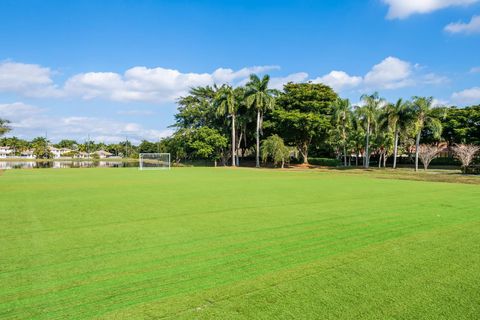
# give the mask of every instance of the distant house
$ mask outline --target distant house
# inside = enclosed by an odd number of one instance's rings
[[[7,158],[13,151],[10,147],[6,146],[0,146],[0,158]]]
[[[108,152],[104,150],[98,150],[100,151],[96,151],[91,154],[94,155],[95,155],[102,159],[107,158],[112,156],[112,153]]]
[[[72,150],[67,148],[58,148],[51,146],[49,148],[50,153],[52,153],[54,158],[60,158],[62,157],[66,154],[72,152]]]
[[[85,159],[90,158],[90,154],[86,152],[78,152],[79,153],[75,156],[76,158]]]
[[[437,157],[442,158],[449,158],[453,157],[453,153],[449,146],[446,142],[442,142],[438,144],[439,150]],[[415,145],[414,145],[410,147],[410,153],[413,154],[415,153],[416,147]]]
[[[32,150],[25,150],[21,152],[20,155],[21,158],[33,159],[37,157],[34,155],[34,151]]]
[[[445,143],[441,143],[440,146],[441,148],[439,152],[438,157],[448,158],[449,157],[453,157],[453,154],[449,146]]]
[[[48,148],[50,153],[52,153],[54,158],[60,158],[61,156],[61,154],[60,149],[56,148],[52,146],[51,146]]]

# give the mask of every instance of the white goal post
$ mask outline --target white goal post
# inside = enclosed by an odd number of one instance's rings
[[[171,169],[171,161],[170,153],[139,153],[139,170],[150,170]]]

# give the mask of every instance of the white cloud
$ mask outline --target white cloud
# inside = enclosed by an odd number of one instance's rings
[[[236,80],[245,78],[249,77],[250,74],[255,73],[253,74],[263,73],[274,70],[279,70],[281,67],[272,65],[273,66],[259,66],[249,67],[243,68],[237,71],[235,71],[229,68],[218,68],[213,72],[212,76],[216,82],[221,83],[231,83]]]
[[[424,14],[432,12],[437,10],[442,9],[453,6],[466,6],[470,5],[479,1],[480,0],[383,0],[389,7],[387,15],[387,19],[403,19],[408,17],[413,14]]]
[[[183,73],[177,70],[158,67],[154,68],[139,66],[128,69],[122,74],[114,72],[90,72],[73,75],[61,86],[54,85],[50,69],[39,66],[8,62],[3,64],[5,68],[11,71],[4,73],[13,77],[14,70],[20,70],[16,76],[16,81],[8,81],[7,76],[2,74],[4,79],[0,83],[0,91],[13,91],[28,95],[35,93],[36,97],[62,97],[79,98],[87,100],[96,99],[102,99],[127,103],[132,102],[146,102],[158,104],[174,102],[178,97],[188,94],[191,87],[226,83],[236,86],[245,84],[248,80],[248,76],[252,73],[262,73],[279,69],[279,66],[256,66],[243,68],[236,71],[228,68],[219,68],[210,73]],[[431,73],[422,74],[421,69],[418,65],[390,56],[374,66],[364,75],[351,75],[345,71],[334,70],[325,75],[314,78],[310,78],[308,73],[304,72],[293,73],[282,77],[271,77],[270,88],[282,89],[283,85],[289,82],[303,82],[324,83],[331,86],[335,90],[340,92],[351,89],[368,90],[395,89],[418,84],[437,85],[447,82],[448,78]],[[152,113],[124,109],[116,113],[123,115],[147,115]]]
[[[236,71],[228,68],[219,68],[211,73],[183,73],[177,70],[158,67],[153,69],[142,66],[138,66],[128,69],[122,74],[114,72],[90,72],[73,75],[62,86],[55,84],[52,77],[54,73],[51,69],[34,64],[29,64],[6,61],[0,63],[0,92],[12,92],[23,96],[39,98],[56,97],[80,97],[87,100],[97,98],[101,98],[121,102],[138,101],[159,103],[175,101],[179,96],[187,94],[191,87],[208,85],[227,82],[234,85],[246,80],[251,73],[264,73],[268,71],[280,69],[278,66],[260,66],[246,67]]]
[[[474,87],[472,88],[463,90],[463,91],[456,92],[452,94],[452,101],[462,104],[480,104],[480,87]]]
[[[480,67],[473,67],[470,69],[470,73],[480,73]]]
[[[425,84],[432,85],[438,85],[447,83],[451,80],[447,77],[438,75],[434,73],[428,73],[421,77],[421,82]]]
[[[317,83],[323,83],[333,88],[334,90],[339,91],[346,88],[352,88],[357,86],[361,84],[363,80],[361,76],[351,76],[343,71],[337,71],[335,70],[325,75],[312,80],[312,82]]]
[[[47,132],[50,140],[57,141],[66,137],[78,139],[86,139],[87,134],[96,141],[113,142],[117,142],[127,138],[136,143],[143,139],[156,140],[168,136],[172,134],[172,130],[157,130],[145,128],[138,123],[117,121],[103,118],[78,116],[61,117],[48,115],[45,109],[18,102],[7,104],[0,104],[0,116],[9,119],[13,130],[10,134],[29,139],[36,136],[42,136]]]
[[[279,69],[277,66],[255,66],[253,67],[243,68],[237,71],[230,69],[220,68],[211,73],[182,73],[177,70],[161,68],[134,67],[128,70],[122,75],[111,72],[93,72],[78,74],[68,79],[65,85],[65,91],[70,95],[79,96],[85,99],[102,98],[111,100],[124,102],[133,101],[144,101],[161,103],[164,102],[171,102],[183,95],[187,94],[190,88],[197,86],[211,85],[214,83],[221,83],[239,81],[246,78],[252,73],[261,73],[271,70]]]
[[[365,75],[364,80],[366,86],[384,89],[394,89],[412,85],[413,81],[410,76],[412,75],[412,64],[394,57],[388,57],[375,66]]]
[[[328,85],[337,91],[341,92],[350,89],[357,89],[362,91],[377,90],[386,90],[397,89],[410,86],[422,84],[427,85],[438,85],[443,84],[449,81],[447,77],[438,75],[434,73],[422,73],[422,67],[417,64],[413,65],[412,63],[391,56],[386,58],[379,63],[375,65],[363,76],[353,76],[344,71],[333,71],[323,76],[313,79],[312,82],[317,83],[323,83]]]
[[[431,73],[422,74],[421,67],[417,64],[413,65],[412,63],[390,56],[373,66],[364,76],[356,75],[351,75],[344,71],[334,70],[325,75],[310,79],[308,73],[302,72],[291,74],[285,77],[272,77],[270,83],[270,87],[277,89],[282,89],[283,85],[289,82],[305,82],[322,83],[328,85],[338,92],[346,91],[350,89],[367,90],[394,89],[421,84],[430,85],[438,85],[443,84],[449,81],[447,77]]]
[[[480,16],[473,16],[470,21],[471,22],[465,23],[461,22],[453,23],[448,24],[444,29],[446,32],[453,33],[462,33],[469,34],[480,33]]]
[[[289,83],[290,82],[303,82],[307,81],[309,76],[308,73],[302,72],[298,72],[300,73],[295,73],[288,75],[284,77],[272,77],[269,84],[271,88],[281,90],[285,84]]]
[[[11,121],[19,119],[23,117],[31,117],[42,112],[43,109],[30,105],[20,102],[14,102],[16,103],[4,104],[0,104],[0,118],[5,118],[11,120]]]
[[[434,98],[432,102],[432,105],[435,107],[441,107],[446,106],[450,103],[449,102],[448,100],[438,99]]]
[[[12,92],[31,97],[54,97],[61,96],[62,92],[56,86],[52,78],[52,71],[48,68],[43,67],[35,64],[29,64],[5,61],[0,63],[0,91],[7,92]]]
[[[87,100],[97,98],[101,98],[110,100],[123,102],[134,101],[142,101],[161,102],[172,101],[177,97],[187,92],[190,87],[198,85],[205,85],[211,83],[211,77],[207,74],[203,75],[197,74],[181,74],[179,71],[160,68],[149,69],[144,67],[136,67],[127,70],[123,76],[119,74],[110,72],[93,72],[78,74],[68,79],[65,85],[65,91],[71,96],[79,96]]]

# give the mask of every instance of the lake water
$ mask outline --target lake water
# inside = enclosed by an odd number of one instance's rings
[[[110,161],[0,161],[0,169],[22,169],[45,168],[78,168],[101,167],[110,167],[114,168],[129,167],[138,167],[138,162],[132,162]]]

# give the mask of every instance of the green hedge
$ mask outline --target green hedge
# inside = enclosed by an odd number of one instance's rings
[[[308,160],[309,164],[314,165],[324,166],[335,167],[340,165],[340,161],[338,159],[330,158],[308,158]]]

